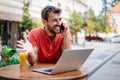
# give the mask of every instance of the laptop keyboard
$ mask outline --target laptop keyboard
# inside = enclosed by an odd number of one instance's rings
[[[46,69],[43,71],[50,72],[54,69]]]

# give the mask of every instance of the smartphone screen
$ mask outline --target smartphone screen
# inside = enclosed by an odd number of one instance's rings
[[[60,28],[63,32],[64,28],[63,23],[62,23]]]

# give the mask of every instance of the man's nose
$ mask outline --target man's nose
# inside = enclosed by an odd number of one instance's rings
[[[61,20],[57,20],[57,25],[61,25],[62,21],[61,23]]]

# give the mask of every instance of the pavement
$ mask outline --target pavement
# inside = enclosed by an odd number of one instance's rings
[[[117,54],[115,53],[120,53],[120,43],[114,43],[98,42],[86,42],[83,44],[72,44],[72,49],[76,49],[89,48],[93,48],[94,50],[87,60],[84,64],[83,67],[87,68],[88,70],[88,72],[89,76],[87,80],[119,80],[120,78],[120,77],[111,77],[111,79],[108,77],[111,75],[107,76],[103,75],[99,76],[102,72],[102,74],[104,73],[104,69],[103,68],[101,73],[100,71],[101,67],[107,63],[108,61],[109,60],[113,58],[111,57]],[[115,70],[114,69],[109,72],[114,73],[115,73]],[[118,70],[119,72],[120,74],[120,69]],[[115,76],[117,75],[115,74],[114,74]],[[119,66],[120,68],[120,65]]]

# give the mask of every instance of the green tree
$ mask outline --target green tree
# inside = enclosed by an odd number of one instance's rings
[[[91,35],[94,31],[94,24],[95,18],[94,11],[91,9],[89,9],[89,13],[88,22],[87,21],[88,24],[86,28],[86,34],[87,34]]]
[[[22,18],[23,20],[20,26],[26,29],[32,29],[33,27],[33,22],[31,16],[30,18],[29,9],[30,3],[28,2],[24,2],[23,13],[23,14]]]
[[[87,23],[88,23],[87,27],[86,28],[86,34],[92,35],[90,34],[96,34],[97,37],[97,34],[104,31],[104,28],[102,24],[102,18],[99,16],[95,16],[94,11],[91,9],[89,9],[89,15]]]
[[[34,27],[32,28],[43,27],[43,25],[41,21],[35,20],[37,21],[34,21],[33,26]]]
[[[80,32],[81,29],[83,24],[83,16],[78,14],[76,11],[74,11],[69,15],[71,16],[67,19],[70,29],[70,30],[72,34],[72,36],[75,35],[75,42],[77,43],[78,42],[77,39],[77,33]]]

